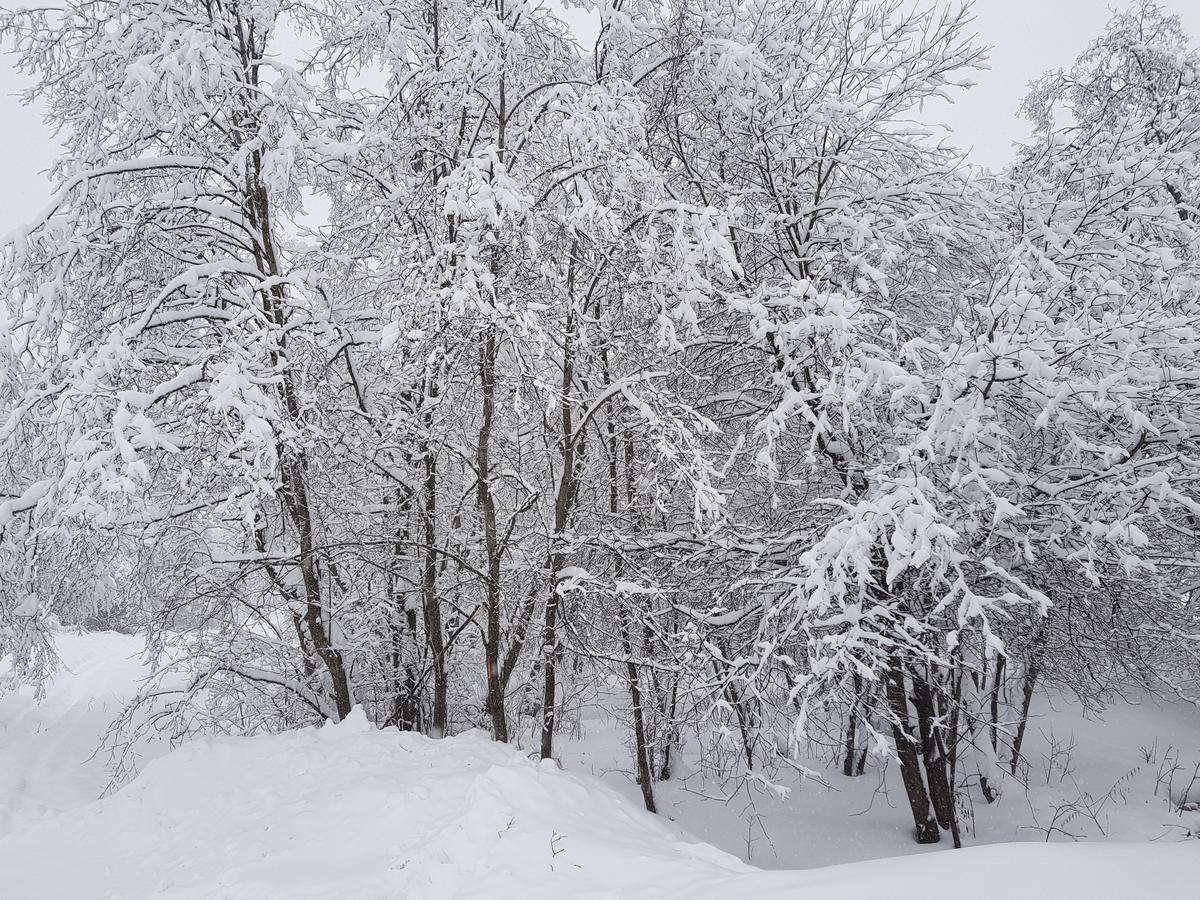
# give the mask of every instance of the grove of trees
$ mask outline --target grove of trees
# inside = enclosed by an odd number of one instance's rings
[[[601,24],[586,47],[550,6],[511,0],[73,0],[62,7],[0,13],[0,31],[62,142],[46,211],[4,244],[0,272],[0,644],[9,682],[40,682],[54,673],[53,626],[114,609],[146,633],[154,674],[126,722],[170,733],[275,730],[344,717],[358,704],[375,724],[439,736],[481,726],[502,742],[528,738],[549,759],[585,701],[607,704],[629,725],[630,762],[649,810],[687,747],[730,776],[774,777],[807,742],[823,743],[851,778],[888,756],[899,766],[918,841],[959,840],[959,798],[973,790],[991,802],[1019,772],[1031,699],[1049,687],[1097,705],[1128,683],[1192,700],[1200,682],[1200,59],[1177,19],[1147,0],[1119,13],[1073,65],[1037,81],[1024,105],[1035,131],[1002,173],[981,171],[925,120],[946,97],[968,103],[971,74],[986,64],[966,8],[882,0],[579,0]]]

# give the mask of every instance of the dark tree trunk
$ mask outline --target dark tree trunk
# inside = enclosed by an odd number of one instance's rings
[[[387,607],[390,613],[391,648],[390,661],[395,682],[391,713],[385,725],[395,725],[399,730],[416,731],[421,729],[421,690],[415,650],[418,638],[416,610],[408,604],[406,595],[397,591],[394,570],[386,573],[386,589]],[[409,524],[397,530],[392,545],[391,564],[395,569],[403,565],[405,550],[412,544]],[[407,522],[413,510],[412,491],[398,490],[394,496],[400,520]]]
[[[653,813],[657,812],[653,789],[653,778],[644,723],[641,686],[637,666],[633,658],[628,611],[622,608],[619,612],[622,646],[623,652],[626,658],[626,674],[632,707],[632,717],[634,729],[636,762],[638,773],[638,780],[646,810]]]
[[[416,731],[421,729],[420,679],[414,662],[412,650],[416,643],[417,631],[416,609],[403,608],[403,597],[398,598],[389,585],[390,604],[392,611],[392,645],[391,662],[395,680],[395,691],[392,704],[392,711],[386,724],[393,724],[401,731]]]
[[[932,810],[929,796],[923,778],[917,750],[917,743],[912,733],[908,711],[908,699],[903,668],[898,660],[893,660],[888,673],[886,689],[893,720],[892,725],[901,772],[901,776],[914,820],[916,841],[921,845],[940,842],[940,830]]]
[[[674,724],[678,701],[678,677],[673,675],[671,689],[666,702],[664,712],[664,738],[662,744],[662,759],[659,774],[659,780],[666,781],[671,779],[673,772],[673,751],[678,739]]]
[[[436,516],[437,506],[437,468],[432,449],[426,446],[422,455],[425,473],[423,507],[421,511],[422,535],[424,554],[422,572],[422,608],[433,681],[433,705],[429,732],[434,737],[443,737],[447,730],[447,700],[446,649],[440,605],[437,594]]]
[[[1030,659],[1026,667],[1022,687],[1022,705],[1016,734],[1013,742],[1009,773],[1015,776],[1021,756],[1021,750],[1028,723],[1029,714],[1037,683],[1040,676],[1041,664],[1041,655],[1040,650],[1044,637],[1044,629],[1035,640]]]
[[[671,674],[665,686],[653,668],[650,673],[659,723],[656,741],[661,748],[661,761],[657,771],[659,781],[668,781],[672,778],[675,748],[679,745],[679,735],[676,723],[679,689],[679,677],[677,673]],[[644,622],[643,633],[643,646],[648,657],[653,654],[653,634],[648,624]],[[669,612],[668,633],[674,633],[678,626],[678,611],[672,607]],[[632,472],[633,446],[627,440],[626,447],[627,468]]]
[[[412,667],[405,667],[402,689],[395,698],[392,715],[397,728],[404,731],[418,731],[422,728],[421,713],[419,698],[419,685]]]
[[[741,738],[743,755],[746,762],[748,770],[753,770],[753,741],[746,718],[744,706],[735,686],[729,678],[723,673],[717,660],[713,658],[712,663],[714,677],[722,683],[722,691],[726,701],[733,710],[738,723],[739,733]]]
[[[957,768],[960,724],[962,704],[962,684],[963,670],[959,651],[956,649],[952,657],[954,661],[951,671],[952,684],[949,710],[942,708],[941,713],[944,720],[948,715],[949,723],[945,736],[935,732],[938,739],[940,752],[947,762],[947,773],[951,796],[951,831],[953,843],[956,849],[962,846],[956,801],[957,797]],[[944,706],[945,694],[940,692],[939,696]]]
[[[1006,666],[1006,658],[1003,654],[997,653],[989,704],[989,728],[990,740],[994,759],[998,761],[1000,698]],[[980,780],[981,790],[986,801],[991,804],[1000,796],[996,788],[984,774]]]
[[[862,702],[862,696],[863,688],[861,676],[856,671],[853,676],[854,697],[848,711],[845,739],[844,751],[843,774],[848,777],[853,777],[855,773],[856,750],[857,746],[857,728],[858,710]]]
[[[482,401],[482,414],[476,450],[477,498],[483,520],[486,558],[484,652],[487,693],[487,707],[495,740],[504,742],[508,740],[501,657],[501,550],[495,498],[492,491],[490,461],[491,437],[495,412],[495,369],[498,349],[495,326],[489,325],[479,353],[479,371]]]
[[[557,546],[552,547],[550,555],[551,593],[547,600],[543,629],[544,683],[541,744],[540,751],[542,759],[552,758],[556,715],[556,665],[559,652],[557,622],[562,606],[560,574],[567,560],[562,544],[566,537],[576,493],[576,439],[571,395],[575,387],[575,362],[577,321],[575,307],[575,262],[577,247],[573,242],[568,260],[567,279],[568,305],[565,320],[562,365],[562,376],[559,401],[559,447],[561,470],[555,495],[553,540]]]
[[[501,688],[507,697],[508,685],[525,648],[527,634],[536,609],[540,585],[535,578],[526,599],[517,613],[510,629],[508,649],[505,654],[501,670]],[[534,666],[540,666],[540,661],[535,659]]]
[[[302,476],[294,474],[291,479],[285,479],[285,491],[288,496],[291,515],[299,537],[301,575],[307,603],[302,619],[312,647],[323,663],[329,679],[339,722],[349,714],[353,706],[349,682],[341,652],[333,645],[326,619],[326,614],[319,580],[317,575],[311,514]]]
[[[914,671],[911,675],[913,706],[916,712],[923,762],[930,800],[938,823],[942,829],[953,831],[956,827],[955,818],[954,794],[949,780],[948,765],[943,743],[936,732],[938,717],[932,687],[924,674]]]
[[[340,650],[335,647],[331,637],[325,600],[317,573],[317,552],[314,519],[307,490],[307,464],[303,449],[280,447],[281,494],[286,512],[296,532],[305,608],[301,616],[309,647],[325,668],[338,720],[343,719],[353,708],[353,700],[348,677]],[[278,352],[272,350],[272,361],[277,364],[286,356],[287,295],[280,278],[282,272],[275,246],[269,196],[263,180],[261,152],[251,153],[251,169],[247,176],[248,218],[260,237],[254,252],[258,269],[276,282],[260,294],[263,312],[269,321],[280,331]],[[280,365],[281,373],[278,388],[289,422],[301,422],[300,404],[291,369]]]
[[[547,600],[543,625],[542,644],[543,690],[541,726],[540,755],[541,759],[551,759],[553,754],[553,739],[556,726],[556,682],[557,622],[560,601],[558,580],[556,577],[551,586],[551,594]]]
[[[631,714],[634,730],[637,777],[647,811],[657,813],[653,787],[653,768],[646,733],[640,676],[633,654],[632,633],[628,609],[622,604],[618,608],[618,619],[623,653],[625,657],[626,678],[631,702]],[[610,416],[607,423],[609,459],[609,510],[615,520],[620,508],[618,476],[618,458],[619,440],[614,419]],[[619,550],[615,552],[614,572],[619,579],[624,573],[624,560]],[[627,472],[626,505],[632,507],[632,482],[631,473]],[[601,353],[605,382],[609,381],[607,349],[603,349]]]

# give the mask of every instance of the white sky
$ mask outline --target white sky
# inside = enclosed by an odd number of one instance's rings
[[[991,48],[991,70],[974,75],[977,85],[955,104],[926,114],[954,129],[956,143],[970,150],[975,163],[996,168],[1008,161],[1013,143],[1027,135],[1025,124],[1015,112],[1029,82],[1048,69],[1068,65],[1104,25],[1114,4],[1106,0],[975,0],[974,9],[980,42]],[[0,236],[40,210],[46,203],[49,185],[41,173],[55,153],[55,146],[37,111],[22,107],[13,95],[24,85],[8,58],[0,54]],[[1200,40],[1200,0],[1161,0],[1164,6],[1181,15],[1190,34]]]

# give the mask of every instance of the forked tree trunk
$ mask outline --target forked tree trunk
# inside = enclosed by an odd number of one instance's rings
[[[912,732],[908,710],[908,695],[904,671],[899,660],[893,659],[886,678],[886,690],[893,721],[892,725],[903,784],[914,820],[916,841],[920,844],[939,843],[941,834],[922,775],[916,739]]]
[[[1013,742],[1009,773],[1015,776],[1020,761],[1023,742],[1026,733],[1030,709],[1041,670],[1041,651],[1044,644],[1046,631],[1044,625],[1035,638],[1031,650],[1030,658],[1026,666],[1022,686],[1022,705],[1016,734]]]
[[[626,678],[630,697],[635,746],[637,776],[645,808],[652,813],[657,812],[653,786],[653,768],[646,733],[640,676],[633,654],[633,641],[628,609],[622,604],[618,609],[618,621],[623,652],[625,659]],[[614,420],[610,415],[608,422],[609,511],[615,520],[619,512],[618,459],[619,441]],[[633,506],[633,488],[632,473],[626,470],[626,506],[629,511]],[[624,573],[624,559],[618,549],[614,554],[614,573],[619,580]],[[606,384],[610,381],[607,348],[601,348],[602,370]]]
[[[938,823],[942,829],[952,831],[956,828],[954,794],[949,779],[948,759],[944,751],[944,745],[936,732],[939,717],[936,709],[932,687],[924,673],[913,671],[911,676],[913,708],[916,712],[921,745],[921,754],[930,800]]]
[[[722,690],[726,701],[732,708],[737,719],[743,754],[748,770],[753,770],[753,739],[746,716],[746,712],[742,699],[739,695],[734,684],[724,676],[719,667],[718,662],[714,659],[712,663],[715,678],[723,683]]]

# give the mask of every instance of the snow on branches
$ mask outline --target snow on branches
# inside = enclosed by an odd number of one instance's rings
[[[4,245],[0,322],[0,652],[35,681],[48,670],[50,613],[78,622],[81,605],[61,587],[104,552],[115,555],[102,595],[130,591],[160,664],[148,698],[176,728],[274,728],[366,708],[378,724],[432,732],[485,725],[502,741],[524,728],[540,734],[542,756],[589,692],[626,697],[644,800],[671,770],[688,726],[757,777],[832,728],[850,775],[865,765],[861,741],[899,758],[919,840],[958,835],[955,794],[967,763],[997,792],[1001,688],[1016,678],[1025,702],[1046,678],[1096,696],[1125,676],[1187,692],[1196,675],[1194,594],[1200,423],[1200,67],[1178,22],[1147,1],[1120,15],[1072,67],[1038,81],[1025,105],[1037,132],[1003,173],[980,172],[918,117],[925,103],[959,96],[986,59],[971,37],[969,11],[852,0],[587,3],[600,28],[589,48],[549,9],[510,2],[107,2],[0,15],[0,30],[44,100],[64,147],[47,210]],[[1017,772],[1022,730],[1006,747]]]

